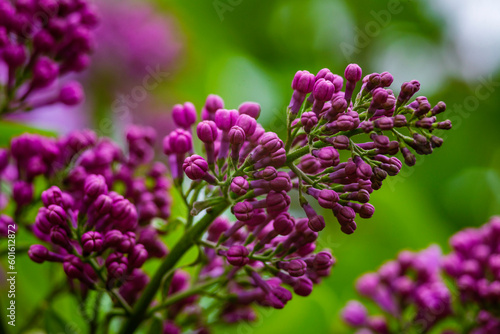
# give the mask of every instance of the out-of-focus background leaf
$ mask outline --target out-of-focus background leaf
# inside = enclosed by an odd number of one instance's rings
[[[372,270],[404,248],[417,250],[435,242],[447,250],[447,239],[454,232],[466,226],[480,226],[492,215],[500,213],[500,88],[500,22],[500,6],[496,0],[467,1],[463,0],[391,0],[387,1],[303,0],[197,0],[150,0],[157,14],[169,18],[182,49],[173,64],[169,57],[168,76],[134,109],[134,120],[142,124],[160,117],[168,120],[159,127],[161,138],[170,131],[169,114],[172,104],[191,100],[200,111],[207,94],[221,94],[229,108],[235,108],[242,102],[249,100],[261,103],[263,110],[260,120],[266,128],[284,133],[284,109],[291,95],[290,81],[296,71],[305,69],[315,73],[324,66],[341,75],[347,63],[355,62],[361,65],[365,73],[389,71],[395,76],[394,90],[398,92],[402,81],[417,79],[422,83],[421,93],[433,103],[443,100],[449,105],[445,116],[453,121],[454,128],[444,134],[445,144],[430,156],[421,157],[415,168],[404,167],[401,174],[386,181],[384,187],[371,196],[377,211],[372,219],[358,222],[359,229],[351,236],[343,235],[331,213],[325,213],[327,228],[321,235],[319,246],[332,249],[339,262],[332,274],[307,298],[294,297],[284,310],[259,310],[260,320],[254,324],[243,324],[236,327],[218,327],[215,333],[346,333],[338,317],[339,309],[355,295],[353,282],[361,273]],[[26,256],[18,254],[18,305],[27,306],[18,319],[24,321],[31,308],[47,293],[52,279],[41,267],[28,261]],[[95,110],[98,117],[111,112],[113,100],[104,98],[109,82],[103,81],[87,88],[87,108]],[[0,146],[5,145],[11,135],[20,130],[2,123],[0,127]],[[54,308],[58,315],[49,323],[57,325],[56,319],[68,320],[66,313],[74,309],[74,305]],[[117,89],[119,93],[128,94],[141,80],[130,78],[129,87]],[[162,64],[152,60],[149,66],[154,67]],[[154,117],[148,116],[149,109],[154,109]],[[115,128],[121,123],[113,121]],[[81,320],[74,321],[84,327]]]

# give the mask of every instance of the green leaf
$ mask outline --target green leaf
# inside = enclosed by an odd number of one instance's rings
[[[178,190],[174,187],[173,186],[170,192],[172,197],[171,213],[170,218],[169,220],[173,220],[179,218],[179,217],[183,218],[186,216],[187,208],[182,197]]]
[[[5,147],[9,146],[12,137],[20,135],[24,133],[28,133],[39,134],[52,137],[57,135],[56,133],[46,130],[31,127],[23,124],[6,121],[2,120],[0,123],[0,147]]]
[[[68,333],[67,330],[67,326],[66,322],[52,309],[50,308],[45,312],[44,316],[45,322],[45,328],[47,332],[47,333],[60,334],[64,334]]]

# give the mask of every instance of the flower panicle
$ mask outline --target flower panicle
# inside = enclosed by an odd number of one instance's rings
[[[458,232],[450,238],[451,252],[446,255],[442,255],[439,247],[434,245],[418,253],[407,251],[400,252],[396,260],[388,261],[374,273],[366,273],[356,281],[356,290],[360,295],[371,300],[384,312],[385,316],[370,316],[365,305],[358,301],[350,301],[340,313],[345,323],[354,328],[382,334],[418,330],[424,332],[430,332],[439,328],[450,334],[462,332],[465,327],[469,333],[497,333],[500,329],[500,318],[498,311],[500,304],[500,242],[500,217],[492,217],[489,222],[478,228],[468,228]],[[448,324],[444,328],[441,323]]]
[[[70,106],[80,103],[84,97],[81,85],[75,81],[61,80],[68,74],[82,71],[88,67],[90,62],[90,55],[94,47],[94,31],[98,24],[99,20],[96,10],[92,4],[86,1],[45,1],[41,0],[12,2],[7,0],[1,0],[0,5],[0,61],[7,67],[7,76],[3,81],[6,90],[1,94],[0,115],[20,111],[27,111],[37,108],[58,103]]]

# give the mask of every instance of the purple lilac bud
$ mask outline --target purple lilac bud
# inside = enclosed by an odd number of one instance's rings
[[[216,183],[216,179],[208,173],[208,165],[207,161],[198,155],[193,155],[186,158],[183,163],[182,167],[185,173],[190,179],[195,180],[199,180],[203,179],[209,183]]]
[[[320,163],[321,167],[325,168],[326,167],[330,167],[338,165],[340,161],[339,157],[340,157],[338,152],[335,148],[331,147],[326,147],[318,150],[314,150],[312,153],[315,157],[317,157]]]
[[[253,215],[253,211],[254,209],[251,203],[246,201],[242,202],[239,202],[234,205],[232,209],[232,211],[236,218],[241,221],[247,221],[251,219]]]
[[[9,154],[8,150],[4,149],[0,149],[0,174],[5,170],[8,165],[9,161]]]
[[[64,261],[64,257],[58,254],[48,251],[46,247],[41,245],[32,245],[28,251],[28,254],[31,260],[37,263],[42,263],[45,261],[59,262],[63,262]]]
[[[347,106],[349,106],[353,92],[357,82],[361,80],[362,72],[361,68],[356,64],[349,64],[346,68],[344,74],[344,76],[347,82],[344,97],[347,103]]]
[[[145,263],[148,258],[148,253],[144,245],[140,244],[136,244],[131,251],[128,257],[129,270],[133,269],[134,268],[140,268]]]
[[[68,235],[66,231],[66,230],[59,226],[53,226],[50,231],[50,238],[51,242],[57,245],[62,247],[71,252],[72,248],[71,244],[70,244]]]
[[[100,252],[103,248],[103,239],[101,234],[97,232],[91,231],[87,232],[82,235],[82,247],[85,253]]]
[[[258,119],[260,115],[261,109],[260,105],[258,103],[252,102],[243,102],[238,108],[240,115],[244,115],[243,114],[253,117],[254,119]]]
[[[229,229],[229,222],[226,218],[222,217],[217,217],[208,229],[208,240],[214,242],[218,240],[222,233]]]
[[[63,195],[61,190],[56,186],[53,186],[47,190],[44,191],[41,196],[42,201],[45,207],[47,207],[53,204],[56,205],[63,206]]]
[[[239,152],[242,145],[245,141],[246,137],[245,132],[242,128],[236,125],[230,129],[230,130],[228,134],[228,138],[231,145],[231,156],[233,160],[238,161],[239,159]]]
[[[164,140],[164,149],[165,147],[165,142],[168,141],[168,146],[173,153],[180,154],[185,154],[189,152],[192,148],[192,138],[190,133],[182,129],[178,129],[169,134]]]
[[[315,232],[319,232],[325,228],[325,222],[323,217],[317,214],[315,210],[308,204],[307,204],[302,205],[302,206],[309,220],[308,225],[311,230]]]
[[[153,228],[144,228],[141,232],[137,242],[143,245],[147,251],[149,256],[152,257],[163,258],[168,252],[168,251],[164,243],[158,237],[158,232]]]
[[[234,245],[229,248],[226,254],[227,262],[234,266],[240,267],[243,266],[247,264],[249,260],[248,258],[249,252],[247,248],[243,246],[239,245]]]
[[[235,177],[231,183],[230,188],[230,190],[234,193],[239,196],[246,194],[249,188],[249,184],[247,180],[243,177],[239,176]]]
[[[105,178],[101,175],[89,175],[86,179],[85,181],[84,190],[86,196],[90,199],[96,199],[99,195],[107,193],[108,189]]]
[[[8,66],[12,69],[19,67],[25,63],[27,58],[26,51],[23,45],[10,44],[3,48],[2,58]]]
[[[207,156],[207,160],[209,164],[213,164],[215,159],[214,154],[214,146],[213,144],[216,140],[218,136],[218,132],[217,125],[212,121],[201,121],[197,126],[197,136],[205,145],[206,152]]]
[[[19,206],[23,206],[28,204],[32,201],[33,197],[33,185],[27,182],[19,180],[15,182],[13,186],[12,195],[14,200],[17,204]]]
[[[318,122],[318,120],[317,115],[313,112],[306,112],[302,114],[301,118],[301,122],[305,132],[308,133],[315,127]]]
[[[346,110],[348,106],[346,100],[341,96],[335,96],[332,100],[330,107],[326,112],[328,116],[328,118],[333,120],[336,116],[342,113]]]
[[[31,88],[44,88],[48,86],[54,82],[58,75],[58,68],[56,64],[47,58],[41,58],[34,64],[33,71],[33,78],[31,84]]]
[[[359,327],[365,325],[368,319],[368,314],[367,310],[364,305],[357,301],[351,299],[347,304],[342,311],[342,318],[345,322],[351,326],[355,327]]]
[[[111,230],[107,232],[106,233],[104,239],[104,247],[110,247],[114,248],[118,247],[121,243],[121,242],[124,237],[122,232],[118,230]]]
[[[302,276],[306,273],[307,265],[303,260],[297,259],[295,259],[288,262],[284,262],[280,263],[279,267],[282,269],[286,270],[292,277],[298,277]]]
[[[420,85],[417,80],[417,82],[406,82],[402,84],[400,93],[398,97],[396,106],[398,107],[408,102],[415,93],[419,90],[420,86]]]
[[[445,111],[446,109],[446,104],[444,102],[440,101],[432,108],[431,113],[434,116],[439,114]]]
[[[273,222],[273,227],[277,234],[282,235],[286,235],[290,234],[293,230],[295,223],[294,219],[287,213],[282,213],[276,217]]]
[[[79,104],[83,101],[84,97],[83,88],[79,83],[75,82],[69,82],[62,87],[59,94],[59,101],[64,104],[68,106],[74,106]]]
[[[255,133],[257,127],[257,123],[255,119],[249,115],[244,114],[240,114],[240,115],[237,119],[235,125],[239,127],[244,130],[246,136],[250,137],[251,136]]]
[[[6,215],[2,214],[0,214],[0,236],[4,237],[8,237],[12,232],[16,233],[18,228],[17,224],[16,224],[12,218]]]
[[[320,114],[326,101],[330,100],[334,94],[335,88],[334,84],[330,81],[320,78],[315,82],[312,93],[314,100],[312,110],[316,115]]]
[[[123,254],[117,253],[112,253],[106,260],[105,264],[107,269],[108,275],[108,281],[112,281],[114,280],[123,278],[127,272],[128,264],[128,260]]]
[[[388,87],[392,84],[394,79],[390,72],[384,72],[380,74],[380,86],[383,87]]]
[[[218,128],[222,130],[222,131],[229,132],[230,129],[236,124],[239,114],[237,110],[236,110],[219,109],[215,114],[215,122]]]
[[[46,261],[48,256],[49,251],[44,246],[40,245],[32,245],[29,250],[28,253],[29,256],[32,261],[38,263],[42,263]]]
[[[195,123],[196,119],[196,110],[194,105],[190,101],[183,104],[185,105],[177,104],[172,108],[172,116],[175,124],[180,127],[184,129],[190,129],[191,125]]]
[[[295,75],[292,84],[292,88],[294,91],[290,103],[288,107],[292,114],[297,114],[301,107],[304,101],[307,94],[313,92],[313,86],[315,82],[315,76],[307,71],[298,71]]]
[[[113,202],[112,198],[107,195],[103,194],[100,194],[91,205],[89,209],[89,212],[97,218],[103,217],[109,213],[111,212],[112,208]]]
[[[215,119],[215,114],[217,110],[224,108],[224,103],[221,97],[218,96],[213,94],[210,94],[207,98],[203,109],[206,113],[206,118],[202,118],[205,120],[209,120],[214,121]],[[204,114],[202,111],[202,115]]]

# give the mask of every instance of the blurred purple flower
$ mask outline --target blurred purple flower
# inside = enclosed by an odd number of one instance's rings
[[[119,87],[125,82],[132,84],[141,84],[144,76],[148,74],[148,69],[154,69],[159,66],[163,72],[172,69],[181,49],[181,44],[175,21],[172,17],[165,14],[158,15],[152,6],[141,1],[129,0],[100,0],[96,3],[102,22],[97,31],[96,48],[89,76],[92,80],[105,78],[109,79]]]

